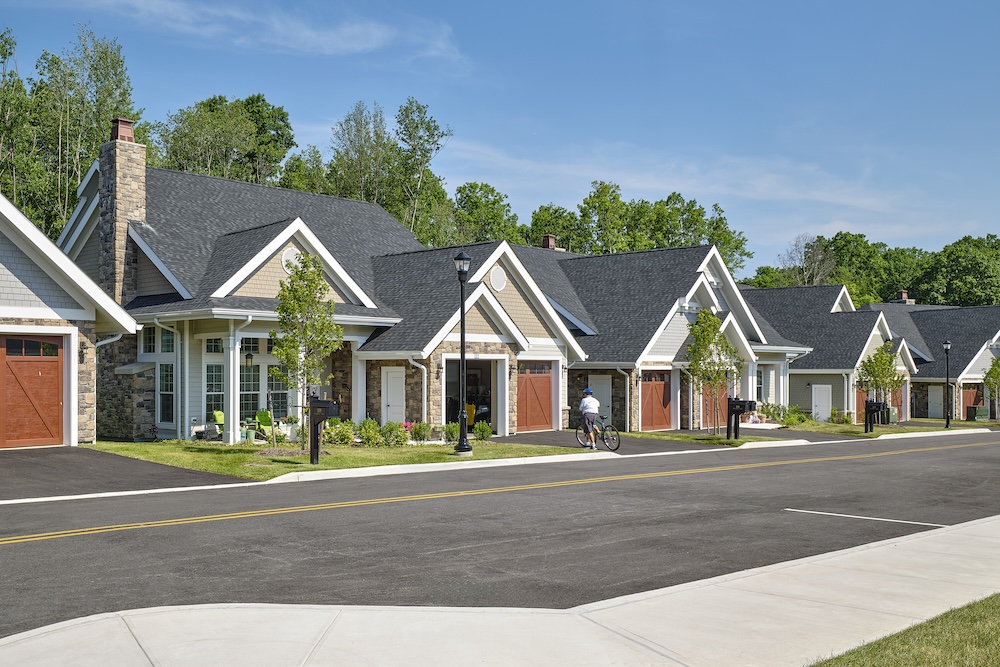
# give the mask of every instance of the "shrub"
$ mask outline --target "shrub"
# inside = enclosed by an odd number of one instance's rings
[[[450,443],[458,441],[460,432],[460,425],[456,422],[450,422],[445,425],[444,430],[444,441]]]
[[[758,412],[766,417],[769,421],[781,423],[787,411],[783,406],[775,404],[761,403],[758,406]]]
[[[411,428],[411,438],[417,442],[425,442],[430,439],[431,433],[431,424],[424,422],[414,422]]]
[[[361,446],[368,447],[378,447],[383,446],[384,442],[381,430],[376,421],[370,418],[366,418],[361,423],[358,429],[358,435],[361,442]]]
[[[384,446],[389,447],[402,447],[407,445],[409,441],[409,433],[403,424],[397,422],[389,421],[381,428],[381,436]]]
[[[355,431],[353,423],[349,421],[339,422],[335,424],[328,424],[323,433],[323,443],[327,445],[336,446],[351,446],[355,444]]]
[[[798,405],[790,405],[781,420],[782,425],[787,426],[792,426],[802,424],[810,420],[810,418]]]
[[[479,421],[474,423],[473,429],[473,433],[476,439],[480,441],[488,441],[494,434],[489,422],[485,421]]]

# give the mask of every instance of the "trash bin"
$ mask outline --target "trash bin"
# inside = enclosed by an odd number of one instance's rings
[[[966,421],[988,421],[989,417],[989,410],[988,406],[966,406]]]
[[[893,424],[898,422],[898,408],[894,406],[889,406],[886,411],[887,415],[887,423]]]

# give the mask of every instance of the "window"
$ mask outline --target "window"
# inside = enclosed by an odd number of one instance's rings
[[[159,422],[171,423],[174,422],[174,365],[169,363],[159,365],[158,387],[159,409]]]
[[[255,338],[244,338],[241,342],[241,351],[244,355],[248,353],[255,354],[259,354],[259,339]]]
[[[260,365],[256,364],[249,367],[242,365],[240,367],[240,421],[249,421],[254,419],[259,408],[260,403],[259,399],[260,395]]]
[[[174,353],[174,332],[162,328],[160,336],[161,347],[160,351],[163,353]]]
[[[59,348],[55,343],[29,339],[9,338],[6,341],[6,352],[7,356],[24,356],[28,357],[51,356],[58,356],[59,352]]]
[[[288,415],[288,391],[287,386],[282,378],[275,378],[270,375],[270,368],[281,368],[285,373],[285,367],[273,365],[268,367],[268,375],[267,384],[271,399],[271,408],[275,419],[279,419]]]
[[[205,350],[206,354],[217,354],[223,352],[222,342],[222,338],[213,338],[211,339],[206,339],[205,346]]]
[[[273,353],[275,342],[273,339],[269,338],[267,340],[266,348],[267,354],[273,354]]]
[[[207,420],[213,419],[215,410],[225,412],[224,405],[224,364],[207,364],[205,372],[205,399]]]
[[[756,372],[756,400],[759,402],[763,402],[763,371],[759,369]]]
[[[531,374],[550,375],[552,371],[551,365],[550,363],[536,362],[518,362],[518,372],[521,374]]]
[[[152,354],[156,352],[156,329],[150,325],[143,328],[142,341],[142,353]]]

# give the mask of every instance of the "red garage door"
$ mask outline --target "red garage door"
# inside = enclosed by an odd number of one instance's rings
[[[63,364],[62,341],[59,337],[0,336],[0,440],[0,447],[15,447],[63,444],[62,425],[63,401]]]
[[[552,429],[552,362],[518,362],[517,408],[517,428],[519,432],[537,430]]]
[[[642,431],[669,429],[671,425],[670,408],[670,377],[669,372],[646,372],[642,373],[641,398],[641,427]]]

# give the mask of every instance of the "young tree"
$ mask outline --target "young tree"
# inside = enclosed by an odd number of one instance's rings
[[[281,366],[270,368],[270,375],[299,390],[300,405],[307,406],[307,393],[310,385],[319,384],[331,376],[322,377],[328,357],[343,345],[343,328],[334,321],[334,302],[329,299],[330,287],[326,280],[320,257],[300,253],[297,263],[288,262],[289,279],[281,281],[276,311],[278,315],[278,329],[270,331],[270,338],[274,341],[273,354],[281,361]]]
[[[719,433],[720,399],[726,393],[729,382],[737,383],[743,371],[743,361],[736,349],[721,330],[722,321],[708,310],[703,309],[698,314],[694,322],[688,325],[692,341],[687,348],[686,357],[689,364],[688,371],[696,384],[700,386],[702,393],[712,399],[715,418],[715,432]]]
[[[415,231],[417,217],[422,188],[428,175],[430,163],[453,134],[449,126],[442,129],[434,118],[427,113],[427,105],[420,104],[415,98],[409,97],[404,105],[400,107],[396,116],[396,137],[399,144],[399,176],[401,185],[407,201],[405,218],[401,222],[408,224],[411,231]]]
[[[891,352],[892,342],[887,340],[878,350],[860,363],[857,382],[859,387],[873,395],[875,400],[884,401],[887,405],[891,403],[892,394],[905,383],[905,377],[897,371],[895,355]]]
[[[990,367],[984,375],[984,384],[993,400],[994,408],[993,413],[995,417],[1000,417],[1000,357],[994,357]]]
[[[372,112],[368,110],[364,102],[358,101],[349,113],[334,125],[332,146],[334,155],[331,165],[330,179],[336,195],[360,200],[380,205],[400,220],[404,219],[400,207],[394,205],[394,190],[398,188],[394,170],[399,158],[399,146],[387,129],[382,108],[375,102]]]

